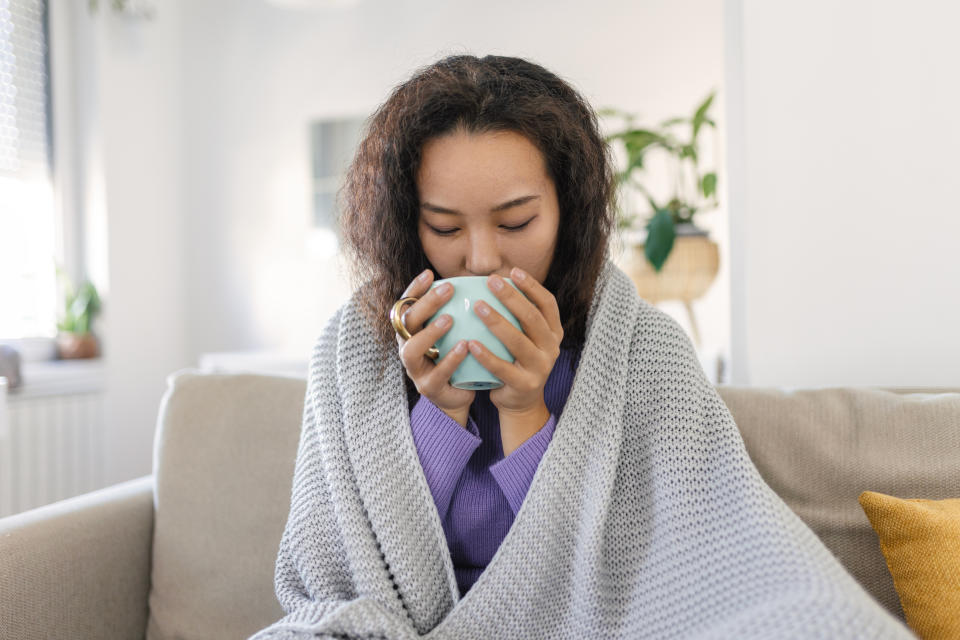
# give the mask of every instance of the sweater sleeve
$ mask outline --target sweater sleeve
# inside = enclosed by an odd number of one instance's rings
[[[556,417],[552,412],[549,418],[540,430],[524,442],[510,454],[490,467],[490,471],[506,497],[512,511],[516,515],[522,504],[541,459],[551,440],[556,426]]]
[[[482,441],[472,417],[468,418],[467,428],[463,427],[437,407],[427,397],[421,396],[412,410],[410,419],[413,438],[423,470],[441,520],[445,519],[455,487],[469,460]]]

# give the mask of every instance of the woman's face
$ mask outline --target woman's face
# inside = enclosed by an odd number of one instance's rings
[[[493,273],[509,278],[511,267],[519,267],[542,283],[546,279],[555,249],[559,219],[559,210],[555,187],[547,172],[542,154],[527,138],[515,132],[505,131],[471,134],[459,131],[429,140],[424,144],[417,182],[420,208],[418,224],[418,234],[427,257],[441,278],[461,276],[486,276]]]

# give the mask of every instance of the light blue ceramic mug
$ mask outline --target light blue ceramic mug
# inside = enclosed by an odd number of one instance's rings
[[[514,358],[503,344],[486,326],[473,309],[477,300],[483,300],[518,329],[522,330],[519,322],[488,288],[486,276],[470,276],[444,279],[434,282],[431,289],[448,282],[455,288],[450,299],[427,323],[446,313],[453,318],[452,326],[435,345],[442,360],[460,340],[477,340],[498,357],[512,363]],[[503,382],[484,368],[470,352],[452,375],[450,381],[451,386],[462,389],[475,390],[494,389],[503,386]],[[516,287],[510,278],[503,278],[511,286]]]

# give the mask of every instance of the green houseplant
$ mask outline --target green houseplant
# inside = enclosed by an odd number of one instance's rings
[[[666,300],[680,300],[686,308],[695,344],[701,343],[692,302],[705,294],[719,273],[719,246],[694,224],[695,215],[717,207],[717,172],[712,169],[703,169],[699,136],[707,129],[717,129],[709,112],[716,93],[712,91],[696,108],[692,116],[671,118],[654,127],[636,126],[633,115],[612,109],[602,110],[601,115],[622,118],[625,126],[605,137],[609,144],[622,146],[626,159],[623,169],[618,172],[620,195],[625,195],[632,189],[643,196],[651,210],[645,221],[646,237],[643,243],[630,242],[621,264],[634,283],[640,296],[653,304]],[[654,197],[647,165],[666,158],[670,187],[667,197]],[[618,212],[618,226],[622,229],[636,228],[638,216],[624,211],[622,206]]]
[[[101,302],[96,287],[88,280],[84,281],[79,288],[75,288],[69,276],[57,264],[56,271],[64,290],[64,307],[60,318],[57,323],[57,345],[60,358],[65,359],[97,357],[99,351],[97,339],[92,332],[92,323],[101,309]]]
[[[618,174],[620,189],[636,189],[650,205],[651,212],[646,221],[647,238],[644,244],[645,257],[658,273],[670,255],[678,232],[706,235],[694,225],[694,215],[717,207],[717,171],[703,169],[699,143],[701,133],[707,128],[717,128],[709,113],[716,92],[712,92],[696,108],[692,116],[671,118],[654,127],[636,126],[634,115],[614,109],[604,109],[600,113],[604,116],[619,118],[624,121],[624,127],[606,136],[607,143],[622,145],[626,153],[626,164]],[[645,181],[648,157],[653,150],[663,151],[670,166],[672,191],[669,197],[656,199]],[[617,215],[620,228],[633,228],[639,216],[620,210]]]

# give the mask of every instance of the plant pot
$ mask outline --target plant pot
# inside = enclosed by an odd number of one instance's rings
[[[700,228],[694,224],[689,222],[679,222],[674,225],[674,230],[677,237],[684,236],[700,236],[705,237],[709,235],[708,231]]]
[[[67,333],[59,333],[56,338],[57,348],[60,359],[76,359],[93,358],[97,357],[99,353],[98,342],[96,338],[93,334],[88,332],[83,334]]]
[[[717,276],[719,269],[719,246],[705,235],[694,235],[684,234],[676,237],[671,251],[660,272],[655,271],[652,265],[646,260],[643,243],[626,246],[622,267],[634,282],[640,296],[649,302],[654,303],[666,300],[680,300],[688,303],[701,297],[705,294]]]

